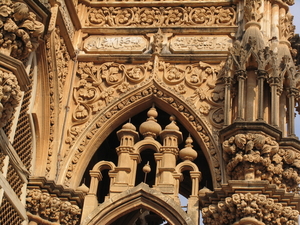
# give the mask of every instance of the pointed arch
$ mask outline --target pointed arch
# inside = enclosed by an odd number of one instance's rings
[[[218,187],[221,181],[220,159],[219,152],[216,151],[218,144],[208,128],[207,122],[202,119],[193,106],[179,96],[154,81],[152,81],[143,87],[129,93],[125,96],[122,96],[122,102],[116,101],[104,109],[97,115],[81,133],[72,147],[68,156],[64,161],[64,165],[65,171],[62,172],[58,182],[63,183],[67,186],[74,188],[78,186],[83,175],[84,171],[95,152],[108,135],[115,129],[133,115],[135,115],[148,108],[154,103],[159,108],[170,114],[173,114],[181,124],[183,124],[191,135],[195,137],[195,140],[199,145],[205,156],[210,168],[210,172],[212,176],[213,186]]]
[[[134,211],[134,210],[143,208],[152,212],[167,220],[170,224],[175,225],[179,224],[186,225],[193,225],[195,224],[192,220],[181,208],[173,199],[165,195],[158,191],[151,188],[147,185],[142,183],[137,186],[125,191],[118,195],[114,197],[112,201],[105,202],[99,206],[88,216],[83,220],[82,225],[103,224],[110,224],[114,221],[127,214]]]

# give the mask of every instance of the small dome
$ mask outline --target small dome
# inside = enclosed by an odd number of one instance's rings
[[[141,134],[145,137],[151,137],[155,138],[161,131],[162,130],[161,126],[157,123],[155,118],[159,115],[158,114],[155,108],[153,107],[148,111],[147,115],[149,118],[144,122],[140,125],[139,130]]]
[[[122,126],[122,129],[126,129],[136,131],[136,127],[131,123],[129,122],[125,124]]]
[[[197,152],[192,148],[193,146],[191,143],[193,142],[192,138],[190,136],[186,139],[186,143],[185,148],[184,148],[180,151],[179,152],[179,157],[183,160],[188,160],[193,161],[196,157],[197,159]]]
[[[179,128],[176,124],[175,118],[176,119],[174,116],[170,116],[170,119],[171,123],[166,126],[165,129],[166,130],[174,130],[179,131]]]

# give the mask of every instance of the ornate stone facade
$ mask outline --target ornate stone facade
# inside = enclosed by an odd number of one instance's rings
[[[300,109],[299,36],[294,34],[295,29],[289,7],[295,3],[290,0],[255,0],[173,1],[55,0],[3,0],[0,6],[0,224],[59,225],[128,224],[173,224],[242,225],[297,224],[300,207],[300,143],[295,134],[294,111]]]

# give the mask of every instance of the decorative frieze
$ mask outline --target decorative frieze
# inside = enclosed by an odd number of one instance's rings
[[[87,15],[87,26],[122,27],[148,27],[171,26],[231,26],[235,25],[236,13],[234,7],[212,6],[210,7],[159,7],[161,8],[153,7],[135,7],[131,8],[123,7],[112,7],[90,8]]]
[[[81,214],[81,209],[77,205],[73,205],[70,201],[62,201],[60,198],[51,196],[48,192],[42,191],[38,189],[33,189],[28,191],[26,201],[26,205],[27,211],[31,214],[28,214],[30,220],[40,223],[45,224],[44,220],[58,223],[62,225],[75,225],[79,223],[79,218]]]
[[[64,0],[58,0],[58,1],[60,4],[59,8],[62,14],[62,18],[63,18],[68,35],[70,39],[71,40],[72,40],[74,36],[75,30],[73,23],[70,17],[70,15]]]
[[[264,224],[269,225],[274,224],[278,224],[297,225],[298,218],[299,212],[295,210],[288,206],[285,206],[281,203],[275,202],[273,198],[269,198],[263,194],[259,194],[245,193],[247,194],[238,193],[226,198],[222,201],[220,201],[216,204],[212,204],[202,209],[203,222],[208,225],[219,224],[233,224],[243,218],[250,217],[257,220],[253,223],[246,223],[249,224]],[[264,223],[258,222],[260,221]]]
[[[170,43],[170,48],[173,53],[187,53],[216,52],[227,52],[230,46],[231,48],[232,45],[232,40],[227,36],[216,36],[198,35],[188,36],[178,35],[174,36],[176,37],[171,38]]]
[[[108,53],[123,53],[127,54],[134,53],[143,53],[149,45],[147,40],[142,36],[125,36],[121,35],[123,36],[91,36],[86,39],[84,43],[84,50],[88,53],[99,53],[103,52]]]

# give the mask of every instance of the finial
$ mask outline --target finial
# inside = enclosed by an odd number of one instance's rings
[[[149,164],[149,160],[147,163],[148,164],[145,164],[143,168],[143,172],[145,173],[144,182],[145,184],[146,182],[147,174],[151,172],[151,168]]]

